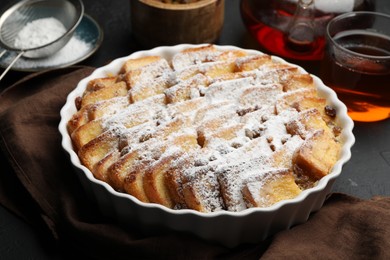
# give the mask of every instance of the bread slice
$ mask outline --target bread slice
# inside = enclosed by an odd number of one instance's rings
[[[257,109],[267,106],[272,105],[275,101],[275,96],[282,94],[282,85],[278,84],[270,84],[266,85],[258,85],[244,89],[242,93],[239,97],[239,104],[244,107],[248,108],[253,108],[257,107]]]
[[[120,191],[125,191],[129,194],[134,196],[140,200],[144,202],[148,202],[147,196],[145,194],[143,190],[142,181],[143,172],[139,171],[145,167],[142,166],[148,165],[144,162],[142,165],[142,158],[143,148],[147,147],[145,143],[145,145],[131,151],[123,155],[114,163],[107,169],[107,175],[113,188]]]
[[[128,106],[124,109],[120,110],[121,113],[115,113],[115,109],[111,117],[103,117],[90,121],[74,130],[72,134],[71,134],[75,149],[77,150],[104,132],[110,130],[116,131],[119,129],[128,129],[152,120],[155,115],[161,108],[165,107],[165,99],[164,95],[156,95],[156,96],[146,99],[140,102],[135,103]]]
[[[82,107],[77,113],[73,115],[71,119],[68,123],[68,132],[71,133],[76,129],[92,120],[98,119],[107,116],[112,115],[126,108],[129,104],[129,100],[126,95],[123,97],[114,98],[86,105]]]
[[[290,137],[290,138],[286,140],[282,147],[272,153],[271,159],[272,163],[272,166],[276,168],[284,168],[293,171],[294,166],[292,160],[297,148],[301,146],[304,141],[301,137],[300,135],[295,135]]]
[[[197,150],[198,146],[197,140],[195,135],[183,134],[185,135],[179,135],[172,140],[172,141],[168,143],[168,147],[165,149],[170,149],[174,152],[166,152],[169,154],[167,156],[163,156],[146,171],[143,177],[143,187],[144,191],[150,202],[158,203],[159,204],[164,205],[170,208],[173,208],[175,204],[171,197],[166,184],[166,180],[165,175],[173,161],[180,157],[184,153],[192,151],[193,152]]]
[[[206,165],[192,168],[184,171],[182,175],[183,187],[183,193],[186,204],[188,208],[196,210],[202,212],[210,212],[222,210],[225,208],[222,198],[218,181],[216,176],[214,173],[217,168],[213,165]]]
[[[286,78],[281,81],[281,83],[283,86],[283,91],[286,92],[304,88],[314,88],[314,82],[312,77],[308,74],[301,74],[297,73],[299,74],[289,74]]]
[[[294,198],[302,192],[295,182],[294,177],[292,172],[286,169],[277,169],[275,170],[270,170],[266,172],[261,175],[257,175],[246,180],[242,191],[245,202],[246,200],[247,207],[268,207],[280,201]]]
[[[90,110],[96,105],[94,104],[90,104],[83,107],[74,114],[67,124],[67,129],[70,134],[71,134],[75,131],[74,130],[90,121],[89,116],[89,110]]]
[[[118,81],[118,77],[117,76],[113,76],[109,77],[106,77],[93,79],[87,83],[86,92],[93,92],[107,87],[111,86],[117,82]]]
[[[228,50],[226,51],[220,52],[215,58],[216,61],[236,61],[238,58],[247,56],[247,52],[242,50]]]
[[[197,112],[198,111],[202,110],[206,107],[210,105],[209,104],[206,99],[202,98],[198,97],[200,98],[189,99],[191,100],[186,100],[183,102],[172,103],[167,106],[167,110],[168,114],[172,115],[179,114],[193,118],[194,118]]]
[[[177,157],[175,160],[171,161],[170,167],[165,171],[164,176],[164,181],[170,197],[173,204],[173,208],[181,209],[188,208],[185,201],[183,190],[183,183],[182,174],[185,170],[194,167],[194,157],[195,153],[187,153]]]
[[[105,87],[92,92],[88,92],[82,97],[81,106],[81,107],[98,102],[98,101],[107,100],[115,97],[126,96],[128,92],[128,89],[126,84],[122,81],[121,81]]]
[[[277,99],[275,106],[276,112],[277,114],[281,114],[284,110],[291,110],[300,111],[307,109],[306,105],[304,109],[303,108],[301,104],[305,99],[316,98],[317,94],[316,90],[315,89],[307,88],[302,88],[304,89],[300,89],[293,91],[285,92],[285,93],[281,95],[279,99]]]
[[[118,149],[119,141],[118,137],[112,132],[108,131],[99,136],[84,146],[78,151],[78,155],[82,164],[93,172],[96,164],[104,158],[110,153]]]
[[[265,55],[255,55],[247,56],[236,59],[235,63],[235,67],[234,71],[237,72],[249,71],[256,70],[260,68],[264,65],[272,63],[271,62],[271,56],[269,55],[263,54]]]
[[[226,127],[221,128],[221,127],[217,130],[211,133],[208,133],[202,129],[204,131],[198,131],[198,140],[203,148],[210,148],[219,149],[216,147],[221,146],[221,142],[226,143],[240,136],[244,136],[245,134],[244,124],[235,124],[235,125],[231,125]],[[236,145],[234,142],[230,144],[236,148],[242,144],[240,144],[236,143]]]
[[[201,89],[202,87],[206,87],[208,84],[208,78],[202,74],[199,73],[192,77],[188,78],[188,79],[176,84],[169,88],[164,90],[164,93],[166,97],[167,101],[167,103],[175,103],[195,98],[201,96]]]
[[[119,160],[121,154],[119,150],[114,149],[114,150],[110,152],[103,158],[95,164],[93,171],[93,175],[98,179],[106,182],[112,185],[111,181],[108,175],[108,169],[118,160]]]
[[[79,150],[85,145],[100,135],[105,132],[102,119],[97,119],[99,120],[93,120],[77,128],[71,135],[73,143],[74,148],[77,152]]]
[[[204,46],[186,49],[176,54],[172,59],[172,65],[174,70],[176,71],[180,71],[188,67],[189,67],[200,64],[201,63],[206,63],[215,60],[217,56],[221,54],[221,52],[216,49],[214,45],[206,45]]]
[[[134,103],[147,98],[155,95],[162,94],[164,90],[170,86],[171,82],[170,83],[172,70],[169,65],[165,59],[160,58],[155,62],[150,63],[137,69],[131,70],[125,74],[124,79],[128,87],[131,101]]]
[[[329,173],[339,157],[340,143],[335,141],[334,137],[327,132],[321,129],[313,133],[311,136],[307,137],[305,141],[302,145],[297,151],[293,158],[294,170],[297,175],[304,175],[317,180],[325,176]]]
[[[266,157],[261,156],[257,156],[253,158],[246,158],[246,160],[236,158],[233,162],[218,169],[217,176],[220,187],[222,197],[227,210],[232,211],[241,211],[247,208],[247,205],[243,196],[242,190],[243,190],[245,184],[245,180],[249,178],[261,177],[265,168],[266,168],[270,160]],[[246,155],[249,157],[251,155]]]
[[[121,74],[126,74],[131,71],[136,70],[142,67],[144,67],[150,64],[157,62],[162,59],[160,56],[148,56],[144,57],[137,58],[131,59],[127,59],[129,60],[125,61],[121,68],[120,73]]]
[[[312,108],[299,112],[297,118],[293,119],[286,124],[286,131],[292,135],[300,135],[302,139],[306,139],[306,136],[310,135],[314,132],[318,130],[324,129],[328,135],[332,135],[332,131],[327,125],[319,111],[318,112],[317,108]]]

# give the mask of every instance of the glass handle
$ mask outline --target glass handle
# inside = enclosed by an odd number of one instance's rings
[[[300,52],[306,52],[311,50],[315,41],[314,15],[314,0],[299,0],[293,19],[290,25],[289,25],[286,37],[287,47],[295,51]]]

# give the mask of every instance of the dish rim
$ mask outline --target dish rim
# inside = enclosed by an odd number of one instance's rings
[[[114,196],[129,199],[133,202],[143,207],[157,209],[164,211],[169,214],[182,215],[192,214],[201,217],[210,218],[222,216],[241,217],[261,212],[267,213],[275,211],[289,204],[297,204],[302,202],[307,198],[309,194],[323,191],[331,180],[336,179],[341,173],[343,165],[351,158],[351,148],[355,142],[355,138],[352,132],[354,125],[352,120],[347,113],[347,107],[337,97],[336,93],[331,88],[326,86],[317,76],[310,74],[313,78],[316,87],[320,96],[326,97],[327,103],[332,105],[337,110],[337,122],[342,125],[342,129],[341,138],[343,143],[339,158],[328,175],[319,180],[316,186],[302,191],[298,196],[292,199],[283,200],[268,207],[261,208],[259,207],[250,208],[237,212],[224,210],[213,212],[201,212],[191,209],[171,209],[162,205],[154,203],[146,203],[141,201],[129,194],[116,191],[107,183],[97,179],[93,175],[91,171],[81,164],[79,158],[73,149],[71,140],[67,130],[66,124],[73,114],[68,113],[68,109],[75,109],[74,101],[77,96],[83,92],[88,81],[95,78],[109,75],[119,71],[121,65],[127,59],[159,54],[163,57],[167,59],[167,52],[171,57],[176,53],[187,48],[192,48],[209,45],[207,44],[181,44],[170,46],[162,46],[147,50],[137,51],[127,56],[119,57],[108,64],[98,68],[85,78],[81,80],[75,88],[68,95],[65,103],[60,112],[61,120],[58,128],[62,137],[61,144],[63,148],[68,154],[73,165],[84,173],[88,180],[95,184],[103,186],[110,193]],[[252,49],[247,49],[231,45],[222,45],[212,44],[219,50],[241,50],[245,51],[249,54],[263,54],[263,52]],[[295,64],[290,63],[279,57],[270,55],[273,60],[297,67],[302,72],[307,72],[301,67]]]

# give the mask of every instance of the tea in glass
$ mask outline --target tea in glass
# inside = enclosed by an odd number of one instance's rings
[[[354,121],[370,122],[388,119],[390,115],[390,16],[384,14],[369,12],[352,12],[337,17],[328,24],[326,37],[327,43],[325,54],[321,66],[321,71],[320,76],[324,83],[335,90],[338,95],[339,99],[345,103],[348,109],[348,113]]]

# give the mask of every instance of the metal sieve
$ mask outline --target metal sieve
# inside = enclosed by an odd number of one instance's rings
[[[0,44],[4,49],[0,54],[0,58],[8,51],[13,51],[19,53],[8,66],[0,77],[0,81],[13,65],[21,56],[29,58],[43,58],[52,55],[66,45],[66,44],[71,38],[75,30],[82,18],[84,13],[84,6],[81,0],[24,0],[17,3],[5,11],[0,18]],[[41,45],[23,49],[15,46],[15,40],[21,30],[28,24],[36,20],[45,18],[54,18],[61,22],[67,31],[56,39]]]

